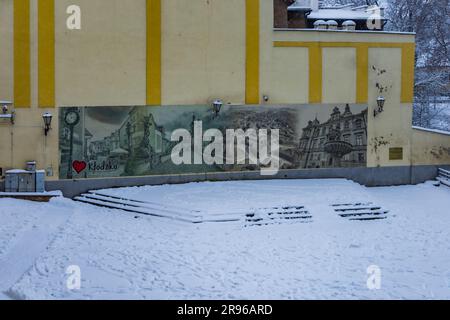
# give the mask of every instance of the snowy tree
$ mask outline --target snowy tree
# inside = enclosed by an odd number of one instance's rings
[[[415,100],[413,121],[415,125],[446,130],[450,130],[450,114],[448,102],[449,97],[450,61],[449,49],[450,39],[450,9],[449,0],[388,0],[387,5],[387,15],[389,19],[388,30],[410,32],[416,32],[416,65]]]

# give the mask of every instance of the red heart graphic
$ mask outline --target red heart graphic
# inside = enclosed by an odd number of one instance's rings
[[[78,174],[85,170],[87,166],[87,163],[84,161],[73,161],[73,165],[72,163],[73,168],[77,173]]]

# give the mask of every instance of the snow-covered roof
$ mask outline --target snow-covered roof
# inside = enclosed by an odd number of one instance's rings
[[[309,0],[297,0],[296,2],[291,5],[288,9],[288,10],[293,11],[312,10],[311,1]]]
[[[308,19],[319,20],[317,19],[326,20],[334,19],[341,20],[366,20],[370,18],[375,14],[383,15],[383,8],[376,6],[355,6],[352,4],[342,5],[330,7],[319,7],[315,9],[314,8],[311,0],[298,0],[287,9],[290,11],[310,11],[312,12],[308,15]]]

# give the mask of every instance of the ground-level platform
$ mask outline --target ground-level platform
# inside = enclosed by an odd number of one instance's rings
[[[230,172],[174,175],[110,178],[70,180],[46,181],[46,190],[61,190],[66,197],[72,198],[92,190],[133,186],[157,185],[172,184],[179,184],[193,182],[216,181],[254,180],[291,179],[332,179],[341,178],[348,179],[368,187],[401,185],[416,184],[437,178],[439,168],[450,170],[450,164],[442,166],[432,165],[410,166],[401,166],[366,168],[344,168],[322,169],[288,170],[281,170],[277,175],[269,176],[262,176],[259,171],[243,172]]]
[[[188,211],[203,211],[210,217],[224,211],[234,212],[243,208],[269,208],[302,205],[311,217],[306,223],[292,223],[288,220],[260,226],[229,222],[213,223],[189,223],[90,205],[61,197],[45,203],[0,198],[0,299],[263,299],[450,299],[450,214],[450,188],[435,187],[433,183],[401,186],[368,188],[344,179],[213,182],[100,190],[105,195],[180,207]],[[358,221],[355,210],[370,203],[389,212],[385,219]],[[81,275],[80,290],[68,290],[67,281],[77,267]],[[375,269],[381,277],[378,288],[371,285]]]
[[[9,198],[22,200],[26,200],[40,202],[49,202],[51,198],[59,197],[63,196],[62,192],[57,190],[53,191],[47,192],[0,192],[0,198]]]

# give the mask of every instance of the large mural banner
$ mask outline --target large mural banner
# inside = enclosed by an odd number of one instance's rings
[[[327,168],[362,167],[366,166],[367,145],[367,105],[341,105],[249,106],[232,106],[224,105],[219,111],[207,106],[181,106],[159,107],[142,106],[126,107],[62,107],[59,114],[60,179],[69,179],[156,175],[234,171],[245,171],[258,170],[269,164],[253,160],[250,152],[252,148],[261,152],[262,145],[271,147],[275,145],[274,136],[278,145],[276,159],[280,169],[304,169]],[[235,149],[229,147],[230,139],[232,144],[243,143],[244,149],[249,149],[244,159],[229,162],[230,156],[235,157]],[[205,149],[209,151],[215,161],[207,161],[201,156]],[[267,132],[267,144],[253,144],[254,139],[262,140]],[[233,132],[244,133],[244,139],[239,141],[238,135],[228,135]]]

